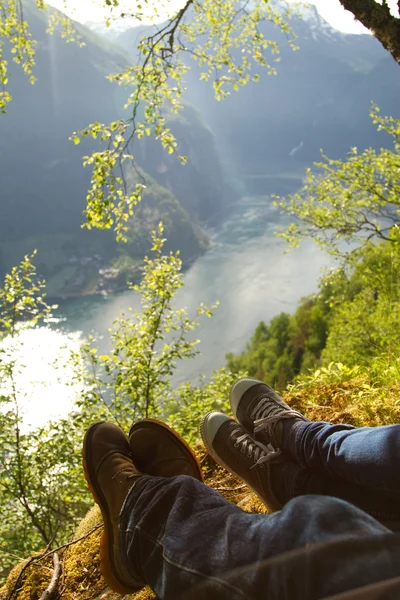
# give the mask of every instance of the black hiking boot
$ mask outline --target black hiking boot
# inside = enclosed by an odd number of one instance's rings
[[[299,412],[293,409],[287,404],[283,400],[271,387],[264,383],[254,379],[241,379],[231,388],[230,399],[231,407],[234,415],[247,431],[252,434],[254,438],[264,444],[271,444],[276,448],[282,449],[283,437],[283,419],[295,419],[309,422],[308,419]]]
[[[254,440],[242,426],[232,419],[222,413],[212,411],[203,418],[200,427],[201,436],[208,452],[216,462],[248,484],[270,510],[278,510],[283,507],[276,497],[272,489],[270,467],[272,463],[283,462],[282,452],[274,450],[271,444],[266,445]]]

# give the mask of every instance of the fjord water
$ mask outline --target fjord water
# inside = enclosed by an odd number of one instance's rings
[[[212,319],[203,318],[194,337],[201,340],[199,347],[200,353],[195,359],[182,361],[178,365],[174,379],[175,384],[190,380],[194,382],[200,374],[210,375],[214,369],[224,365],[226,352],[240,352],[251,336],[255,327],[260,320],[268,321],[282,311],[293,312],[300,298],[316,290],[321,269],[329,264],[329,258],[310,241],[285,254],[286,244],[274,236],[277,215],[266,197],[243,197],[235,206],[222,228],[214,237],[212,249],[197,259],[184,276],[185,285],[178,295],[177,306],[186,307],[193,316],[200,301],[210,305],[220,301]],[[21,341],[20,359],[21,367],[20,385],[27,393],[25,410],[27,424],[38,425],[55,416],[66,415],[79,388],[70,385],[71,369],[67,366],[68,350],[79,348],[79,341],[90,333],[94,333],[98,339],[99,352],[104,353],[110,349],[109,328],[122,311],[140,309],[140,299],[136,293],[128,291],[123,293],[106,296],[89,296],[61,301],[53,323],[23,333]],[[54,362],[57,366],[57,374],[54,369]]]
[[[220,304],[211,319],[203,318],[195,337],[201,340],[199,347],[200,353],[195,359],[179,362],[173,382],[194,381],[201,374],[210,375],[214,369],[224,365],[226,352],[240,352],[260,320],[268,321],[281,311],[292,312],[300,298],[316,290],[321,268],[329,264],[329,259],[309,240],[298,248],[285,254],[286,245],[274,236],[275,222],[278,217],[265,197],[246,197],[237,202],[231,214],[213,240],[213,247],[205,254],[197,259],[184,276],[185,285],[179,294],[177,305],[187,307],[190,314],[195,314],[196,306],[201,302],[211,305],[218,300]],[[98,346],[101,353],[108,352],[110,345],[108,330],[121,311],[140,308],[140,300],[138,294],[128,291],[106,297],[94,296],[71,299],[61,302],[54,323],[27,333],[23,346],[24,363],[30,366],[22,375],[24,389],[30,389],[26,420],[33,425],[44,422],[51,416],[66,414],[77,390],[67,385],[70,374],[68,367],[64,367],[68,348],[77,348],[80,339],[92,332],[99,337]],[[58,374],[56,378],[52,364],[58,358]]]

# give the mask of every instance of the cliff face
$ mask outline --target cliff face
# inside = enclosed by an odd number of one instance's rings
[[[171,191],[187,211],[199,223],[214,224],[220,220],[225,196],[229,200],[233,193],[225,183],[221,164],[216,148],[216,143],[213,133],[206,126],[202,120],[199,112],[192,105],[185,105],[180,115],[168,115],[168,125],[176,137],[178,143],[179,153],[187,158],[187,163],[183,168],[175,157],[167,154],[162,148],[159,142],[153,138],[145,138],[138,148],[142,166],[158,183]]]

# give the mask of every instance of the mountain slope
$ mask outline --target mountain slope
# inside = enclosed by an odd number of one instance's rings
[[[42,275],[57,278],[52,290],[68,288],[68,281],[80,281],[86,290],[88,281],[72,268],[70,262],[99,254],[106,263],[121,252],[116,246],[112,232],[88,232],[80,230],[87,191],[90,184],[90,170],[82,168],[82,156],[99,147],[93,140],[86,140],[76,147],[68,139],[72,132],[96,121],[107,123],[125,115],[122,109],[128,93],[125,89],[109,82],[105,75],[119,71],[129,64],[130,58],[124,50],[78,24],[77,29],[86,45],[67,44],[57,32],[51,36],[46,33],[47,16],[35,8],[32,0],[26,0],[25,11],[33,36],[38,42],[35,71],[37,83],[32,87],[19,68],[10,61],[10,91],[13,97],[8,113],[0,118],[0,178],[2,182],[0,196],[0,271],[4,272],[22,258],[22,252],[38,247],[38,261]],[[193,110],[188,108],[184,126],[179,126],[182,143],[193,138],[200,141],[197,146],[197,155],[203,154],[213,158],[214,176],[210,185],[201,183],[207,179],[206,162],[189,165],[187,173],[176,159],[168,161],[168,178],[160,175],[158,182],[170,188],[170,193],[159,188],[153,198],[153,204],[159,218],[174,219],[174,249],[181,249],[184,260],[202,252],[205,245],[204,237],[193,224],[198,217],[207,220],[221,200],[222,173],[212,136]],[[134,148],[142,168],[157,177],[157,165],[162,159],[157,145],[153,152],[146,151],[146,142]],[[196,199],[187,201],[188,173],[200,173]],[[135,259],[149,249],[147,244],[141,247],[136,244]],[[159,199],[163,204],[162,210],[156,205]],[[58,271],[65,267],[66,271],[61,277]]]
[[[262,24],[260,28],[267,38],[279,41],[281,46],[280,61],[277,65],[277,77],[262,75],[259,83],[251,83],[219,103],[214,100],[211,82],[199,82],[200,69],[188,58],[191,68],[187,77],[187,98],[199,111],[216,136],[217,147],[231,167],[232,174],[248,187],[246,191],[260,193],[274,191],[282,192],[274,181],[276,175],[285,173],[301,175],[305,168],[320,158],[320,148],[333,157],[345,156],[351,146],[376,147],[382,144],[382,134],[377,133],[369,118],[371,102],[377,102],[387,114],[399,115],[400,73],[399,68],[373,36],[344,34],[334,29],[320,17],[315,9],[310,9],[299,19],[293,19],[292,24],[300,48],[296,53],[290,50],[283,35],[270,24]],[[143,27],[124,32],[116,39],[131,53],[132,45],[142,31]],[[293,186],[298,185],[298,179],[293,178]]]

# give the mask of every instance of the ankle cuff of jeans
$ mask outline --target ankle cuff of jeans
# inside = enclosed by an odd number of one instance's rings
[[[119,524],[119,570],[125,581],[129,582],[132,587],[138,587],[138,590],[148,584],[144,580],[140,564],[138,553],[134,553],[133,556],[128,556],[130,542],[129,537],[133,536],[133,529],[130,520],[137,499],[148,482],[154,478],[148,475],[139,475],[130,489],[121,508]]]

